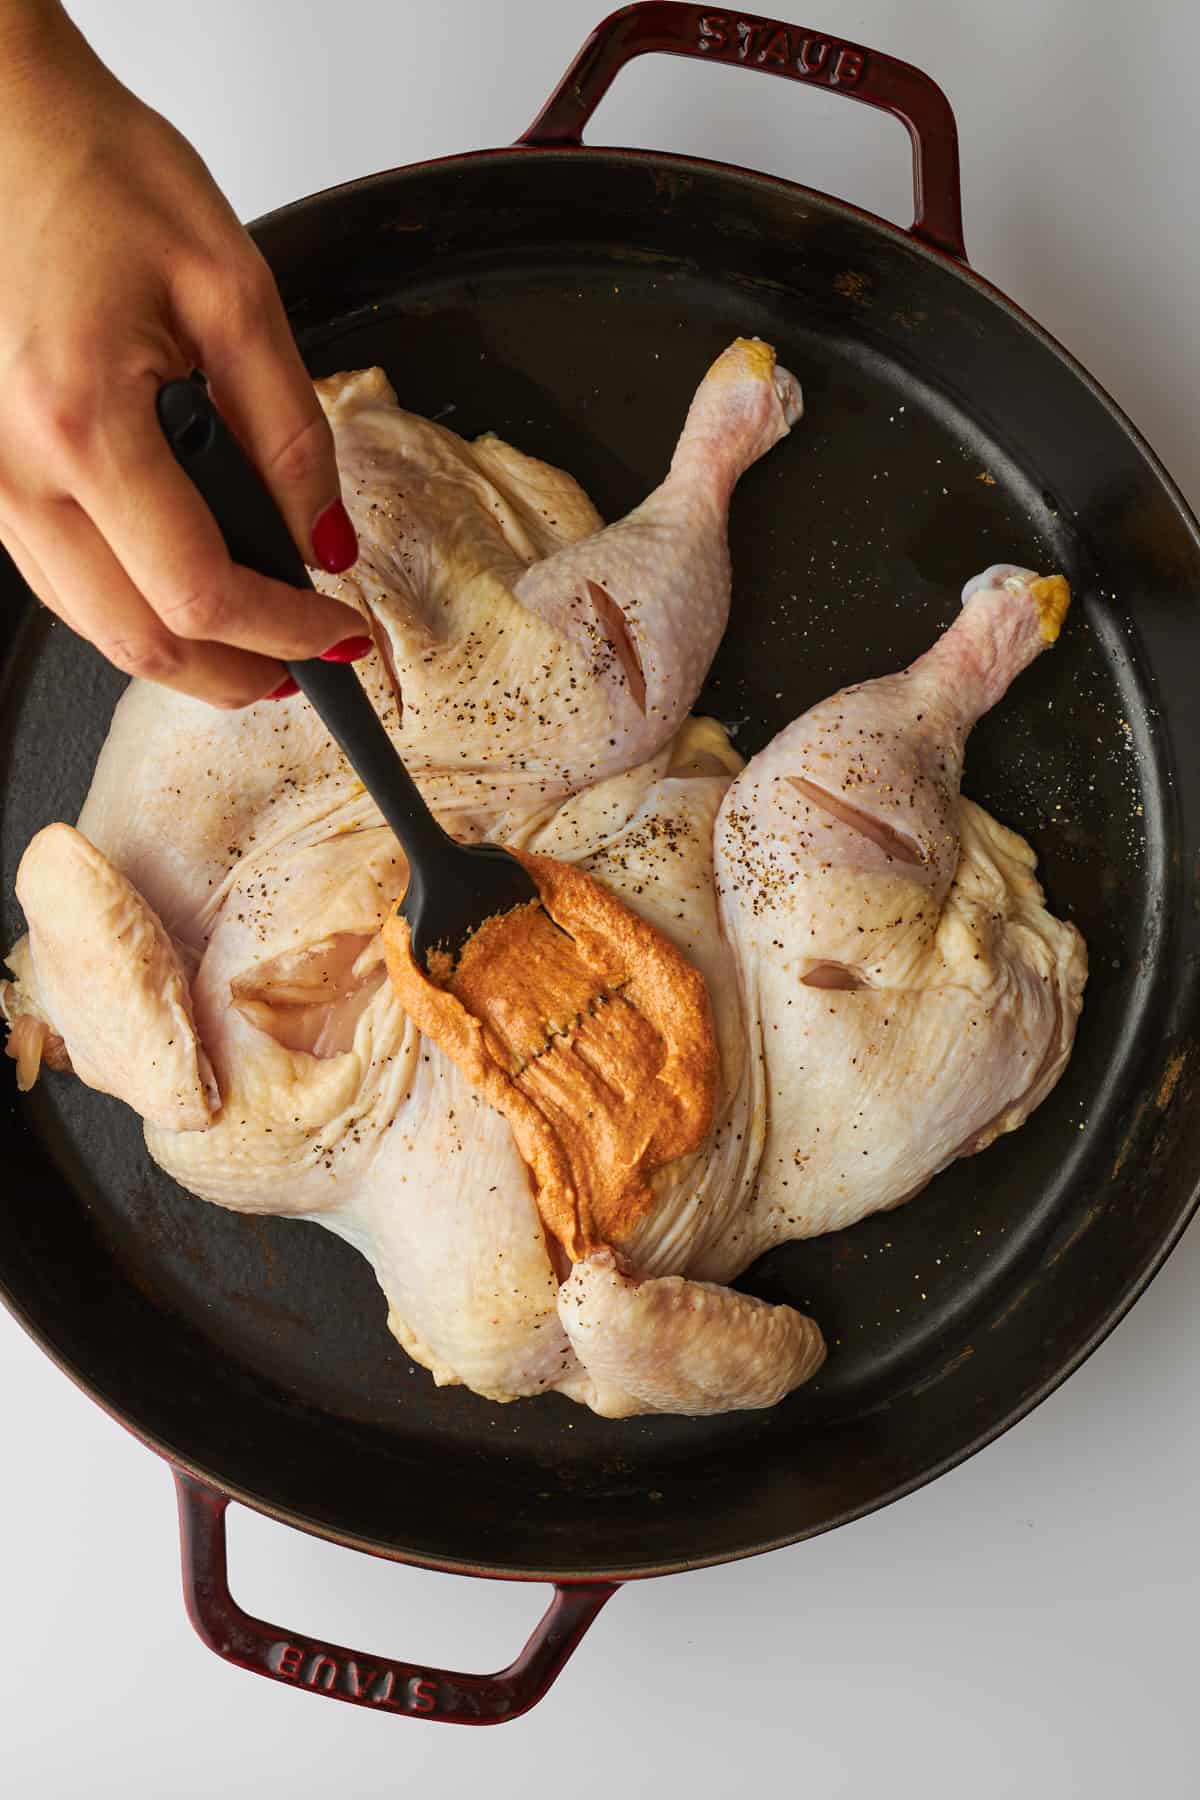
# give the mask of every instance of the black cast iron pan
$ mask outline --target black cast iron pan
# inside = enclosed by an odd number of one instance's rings
[[[730,723],[747,754],[837,685],[902,665],[950,621],[963,578],[997,559],[1068,572],[1078,598],[1063,639],[973,736],[966,789],[1036,844],[1051,903],[1085,931],[1093,969],[1077,1050],[1061,1086],[1021,1131],[950,1170],[904,1210],[764,1258],[744,1285],[814,1312],[834,1349],[821,1377],[766,1415],[605,1422],[556,1397],[499,1408],[463,1390],[436,1390],[385,1332],[383,1300],[364,1261],[317,1227],[231,1215],[183,1194],[149,1164],[132,1114],[68,1080],[45,1079],[25,1102],[5,1088],[0,1286],[7,1304],[63,1368],[179,1471],[189,1609],[207,1642],[244,1667],[364,1705],[478,1723],[512,1717],[539,1697],[616,1581],[752,1554],[829,1529],[934,1478],[1028,1411],[1097,1345],[1158,1269],[1196,1205],[1200,1123],[1191,1102],[1196,1080],[1200,730],[1191,674],[1200,659],[1200,536],[1178,493],[1126,419],[1061,348],[964,264],[953,119],[939,89],[908,65],[814,32],[722,11],[655,3],[620,12],[597,31],[531,132],[515,147],[391,172],[301,201],[256,225],[314,374],[381,362],[407,405],[472,434],[489,427],[575,473],[608,517],[624,512],[660,477],[690,393],[709,359],[736,333],[765,336],[804,383],[806,420],[740,487],[733,512],[733,620],[701,704]],[[617,67],[646,49],[670,50],[824,86],[903,116],[916,144],[919,209],[911,232],[784,181],[677,156],[582,148],[579,134]],[[501,1676],[471,1678],[358,1655],[246,1618],[227,1595],[222,1517],[229,1497],[355,1548],[443,1569],[559,1582],[558,1597],[521,1658]],[[11,890],[18,856],[35,828],[77,811],[121,681],[68,633],[30,610],[10,636],[2,702],[4,941],[21,929]],[[7,570],[5,618],[19,610],[21,584]]]

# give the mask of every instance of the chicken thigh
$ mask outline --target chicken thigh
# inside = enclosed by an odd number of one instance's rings
[[[441,426],[401,411],[381,371],[332,378],[317,385],[335,434],[344,489],[363,549],[349,575],[317,578],[323,589],[384,623],[399,696],[396,742],[412,770],[430,776],[426,792],[460,836],[504,828],[516,818],[651,757],[675,734],[696,697],[726,626],[731,582],[725,525],[737,478],[787,432],[802,410],[798,385],[763,342],[739,339],[716,360],[695,395],[665,481],[631,514],[605,530],[575,483],[488,436],[469,445]]]
[[[722,909],[750,1009],[757,1017],[768,1072],[767,1129],[755,1193],[738,1230],[697,1259],[695,1272],[725,1280],[772,1243],[838,1229],[916,1194],[940,1168],[1020,1125],[1060,1077],[1069,1057],[1086,977],[1086,949],[1078,931],[1046,911],[1029,845],[959,794],[963,749],[971,725],[1000,699],[1015,676],[1057,637],[1068,598],[1065,582],[998,565],[966,585],[963,611],[941,640],[904,672],[842,691],[805,714],[754,758],[728,791],[716,828],[716,869]]]

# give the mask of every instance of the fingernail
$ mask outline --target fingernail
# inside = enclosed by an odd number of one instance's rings
[[[373,642],[370,636],[350,636],[336,643],[322,653],[320,659],[335,663],[352,663],[369,653],[373,647]]]
[[[320,513],[312,528],[312,541],[314,553],[321,567],[331,574],[340,573],[352,566],[358,557],[358,545],[355,530],[342,502],[338,498]]]
[[[296,680],[289,675],[280,684],[277,688],[264,697],[269,700],[281,700],[292,696],[299,692],[299,686]]]

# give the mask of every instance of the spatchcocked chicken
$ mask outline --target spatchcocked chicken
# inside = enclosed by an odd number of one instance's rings
[[[798,719],[744,768],[719,725],[689,715],[728,617],[727,505],[738,477],[800,418],[800,390],[763,343],[738,340],[698,388],[666,480],[631,515],[606,529],[572,478],[489,436],[471,443],[402,410],[378,369],[320,382],[362,551],[352,574],[320,583],[368,616],[377,648],[362,679],[442,822],[463,838],[491,837],[584,870],[668,938],[705,978],[719,1055],[713,1126],[703,1142],[650,1176],[651,1199],[627,1232],[573,1257],[543,1222],[510,1125],[406,1014],[386,976],[381,931],[406,883],[403,854],[302,698],[227,713],[135,681],[119,703],[78,825],[50,824],[27,847],[16,887],[30,929],[7,956],[15,978],[0,990],[22,1087],[49,1063],[141,1113],[150,1155],[191,1192],[234,1210],[314,1218],[356,1245],[375,1267],[396,1339],[436,1377],[502,1401],[555,1389],[608,1416],[769,1406],[813,1373],[826,1353],[816,1322],[725,1286],[770,1245],[843,1227],[916,1194],[944,1166],[1019,1125],[1050,1090],[1068,1060],[1086,974],[1082,938],[1045,910],[1029,846],[958,793],[963,746],[971,726],[1057,634],[1069,599],[1062,579],[996,566],[968,585],[954,626],[905,672],[845,690]]]

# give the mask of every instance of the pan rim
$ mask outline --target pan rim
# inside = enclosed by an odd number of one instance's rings
[[[697,1557],[662,1562],[571,1571],[439,1557],[347,1533],[235,1484],[192,1459],[186,1449],[141,1426],[71,1357],[57,1348],[50,1335],[17,1301],[0,1269],[0,1300],[29,1337],[73,1383],[127,1431],[173,1467],[256,1512],[311,1535],[366,1554],[440,1572],[493,1579],[557,1583],[650,1579],[740,1560],[806,1541],[891,1505],[968,1460],[1027,1416],[1080,1368],[1144,1294],[1178,1244],[1200,1205],[1200,1172],[1198,1168],[1172,1224],[1096,1326],[1049,1377],[1021,1397],[998,1418],[935,1463],[883,1491],[816,1524]],[[753,187],[799,196],[822,211],[846,217],[960,279],[1048,350],[1100,405],[1161,486],[1200,557],[1200,522],[1152,446],[1115,400],[1063,344],[1001,290],[967,264],[864,209],[803,184],[720,161],[673,153],[590,145],[572,149],[517,145],[461,153],[363,176],[291,202],[252,222],[248,229],[257,238],[319,202],[329,202],[370,190],[401,186],[443,170],[449,175],[508,161],[525,170],[548,163],[576,166],[595,161],[716,174]]]
[[[786,194],[802,196],[822,209],[860,223],[977,291],[1051,352],[1087,389],[1137,449],[1166,490],[1200,552],[1200,513],[1194,510],[1147,437],[1102,384],[1051,331],[966,260],[960,259],[863,207],[804,184],[728,162],[685,154],[624,147],[583,145],[570,148],[515,144],[453,154],[356,177],[288,203],[247,223],[246,229],[254,238],[297,216],[312,204],[396,185],[444,171],[450,174],[511,160],[516,167],[555,163],[572,167],[603,160],[631,166],[670,167],[716,174]]]
[[[1161,1271],[1200,1207],[1200,1176],[1168,1234],[1097,1329],[1053,1375],[1022,1398],[998,1420],[928,1468],[814,1526],[703,1556],[656,1563],[603,1565],[568,1571],[435,1556],[338,1530],[326,1522],[276,1503],[222,1476],[160,1436],[140,1426],[68,1356],[60,1351],[12,1295],[0,1276],[0,1303],[51,1362],[112,1420],[172,1468],[254,1512],[309,1535],[359,1553],[439,1573],[487,1579],[549,1584],[614,1583],[655,1579],[745,1560],[809,1541],[881,1511],[951,1472],[1011,1430],[1069,1380],[1120,1324]]]

